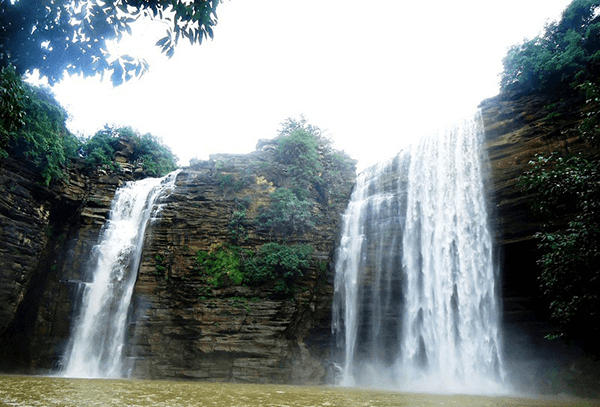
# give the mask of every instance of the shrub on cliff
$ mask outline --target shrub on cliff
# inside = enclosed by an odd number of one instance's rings
[[[270,281],[275,281],[275,291],[282,293],[289,293],[291,287],[297,278],[303,276],[303,270],[309,267],[309,263],[313,250],[312,246],[304,244],[290,246],[273,242],[261,246],[255,256],[251,257],[243,263],[244,277],[244,282],[251,286],[255,286]]]
[[[239,247],[225,244],[221,244],[210,251],[197,251],[195,258],[195,263],[203,274],[207,276],[207,282],[211,285],[216,288],[233,285],[240,285],[244,279],[241,269],[242,254],[247,252]]]
[[[278,144],[275,157],[278,162],[288,166],[292,181],[290,188],[300,200],[307,199],[313,189],[316,193],[316,198],[322,203],[328,203],[330,199],[336,200],[344,198],[341,192],[344,188],[341,182],[341,173],[354,170],[355,163],[345,152],[334,149],[331,141],[318,126],[311,124],[301,115],[299,119],[289,118],[283,122],[279,131]]]
[[[271,202],[269,206],[262,209],[258,217],[258,223],[267,227],[277,236],[284,238],[297,234],[302,234],[314,225],[313,217],[310,211],[312,204],[309,200],[300,198],[292,191],[286,188],[277,188],[271,195]]]
[[[163,176],[177,168],[177,157],[158,138],[150,134],[141,135],[129,127],[125,127],[115,128],[106,126],[103,130],[99,131],[92,137],[86,140],[81,147],[81,152],[84,159],[87,164],[94,167],[101,166],[116,170],[118,167],[114,161],[114,157],[117,150],[119,150],[122,143],[130,144],[132,149],[129,158],[135,164],[139,164],[147,175],[154,176]]]
[[[114,162],[114,154],[121,140],[126,138],[131,143],[133,150],[130,158],[142,167],[147,174],[153,176],[162,176],[177,168],[176,159],[171,150],[150,134],[140,135],[127,127],[115,129],[108,127],[100,131],[94,136],[83,142],[73,135],[66,127],[67,112],[55,99],[50,90],[31,85],[23,81],[10,66],[0,70],[0,158],[10,156],[20,160],[35,168],[43,178],[43,182],[46,186],[53,180],[64,176],[66,168],[70,166],[71,161],[83,157],[89,166],[106,166],[114,169],[118,169]]]
[[[277,161],[287,166],[290,175],[293,181],[291,187],[294,193],[299,199],[304,200],[307,198],[311,187],[320,182],[320,173],[322,169],[321,158],[318,151],[318,139],[316,134],[299,126],[294,127],[288,122],[284,130],[280,131],[281,136],[278,140],[278,144],[275,156]]]
[[[295,280],[303,275],[303,270],[309,267],[309,262],[313,249],[311,245],[288,245],[272,242],[260,247],[256,252],[233,245],[219,244],[209,251],[198,250],[194,259],[196,266],[202,275],[206,276],[206,282],[215,288],[245,284],[254,287],[267,283],[275,282],[274,288],[276,292],[285,294],[289,293]]]
[[[284,239],[290,236],[302,234],[314,226],[316,221],[315,217],[311,212],[314,202],[311,198],[327,205],[332,200],[342,200],[345,196],[340,192],[346,187],[342,182],[342,173],[346,171],[354,171],[354,162],[343,152],[333,149],[330,141],[317,126],[308,123],[305,118],[295,119],[289,118],[282,124],[277,141],[277,149],[275,153],[275,160],[286,167],[290,180],[271,194],[271,204],[267,207],[263,208],[258,218],[259,225],[268,227],[277,237]]]

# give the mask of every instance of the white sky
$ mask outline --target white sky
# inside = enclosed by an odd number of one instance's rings
[[[142,27],[119,49],[147,58],[151,72],[114,89],[108,80],[69,78],[54,87],[57,98],[71,114],[70,129],[78,134],[92,135],[105,124],[128,125],[144,133],[149,132],[162,138],[185,166],[192,157],[205,159],[212,153],[247,153],[253,150],[259,138],[274,138],[282,120],[304,114],[308,121],[327,131],[335,146],[359,161],[359,169],[393,156],[407,143],[430,129],[440,126],[466,107],[473,109],[485,98],[497,94],[501,62],[509,46],[538,34],[547,21],[557,19],[571,0],[383,0],[370,2],[355,0],[226,0],[219,8],[214,40],[192,48],[184,39],[170,60],[160,55],[154,44],[159,37],[150,27]]]

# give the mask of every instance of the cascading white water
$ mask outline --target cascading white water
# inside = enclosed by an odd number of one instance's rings
[[[336,267],[333,331],[341,357],[340,385],[360,385],[416,391],[487,392],[503,392],[503,371],[500,347],[500,311],[497,281],[483,187],[482,118],[477,114],[420,141],[389,162],[374,167],[360,175],[344,218],[344,223]]]
[[[159,179],[151,178],[127,183],[116,191],[108,221],[102,231],[99,242],[94,249],[97,260],[93,266],[93,281],[85,284],[82,300],[81,310],[73,331],[70,348],[62,375],[68,377],[95,378],[119,378],[124,376],[123,365],[123,354],[128,310],[138,270],[146,227],[152,217],[156,216],[160,208],[156,201],[173,187],[178,171]]]

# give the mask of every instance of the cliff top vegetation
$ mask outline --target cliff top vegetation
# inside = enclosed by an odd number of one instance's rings
[[[148,176],[161,176],[177,168],[177,158],[158,138],[150,134],[141,135],[129,128],[115,128],[107,127],[88,139],[78,138],[66,128],[67,112],[54,98],[51,91],[25,83],[11,66],[0,69],[0,157],[12,157],[30,165],[41,174],[43,184],[49,185],[52,180],[64,177],[67,168],[78,162],[83,162],[86,168],[104,167],[108,169],[116,169],[115,154],[122,140],[127,139],[132,148],[130,159],[142,168]]]
[[[600,0],[574,0],[565,10],[560,21],[548,24],[540,36],[511,47],[503,61],[504,68],[500,83],[502,91],[515,91],[527,93],[536,92],[559,94],[576,90],[577,86],[587,81],[597,82],[600,71]]]
[[[289,118],[282,123],[278,136],[272,141],[274,148],[268,166],[277,173],[284,174],[283,178],[276,175],[277,185],[270,194],[270,200],[259,207],[257,216],[253,219],[247,218],[247,206],[251,204],[238,199],[228,229],[229,240],[221,242],[207,251],[197,251],[194,264],[206,280],[208,290],[230,285],[246,285],[252,287],[263,285],[272,286],[275,296],[291,296],[295,291],[297,282],[311,265],[324,273],[327,262],[318,263],[312,256],[314,249],[307,234],[316,229],[320,223],[327,222],[316,207],[328,208],[346,200],[350,189],[348,173],[355,171],[355,162],[344,153],[333,148],[331,142],[318,127],[307,122],[303,116],[298,119]],[[237,180],[230,175],[217,174],[216,177],[223,191],[230,193],[238,192],[248,185],[244,180]],[[249,234],[261,236],[261,240],[270,242],[257,246],[249,242]]]

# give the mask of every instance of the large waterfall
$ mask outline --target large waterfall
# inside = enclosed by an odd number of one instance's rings
[[[63,374],[68,377],[103,378],[119,378],[125,376],[123,356],[128,310],[138,270],[146,227],[150,219],[155,216],[160,208],[156,201],[174,186],[177,171],[159,179],[149,178],[134,182],[129,182],[117,190],[113,201],[109,218],[103,230],[98,244],[94,249],[95,262],[91,262],[92,282],[84,284],[84,289],[80,314],[76,322]]]
[[[482,146],[483,130],[480,115],[476,114],[421,140],[391,160],[371,168],[360,174],[344,219],[340,248],[337,256],[333,324],[340,365],[340,384],[420,391],[467,392],[502,392],[504,374],[501,354],[499,290],[483,189],[484,157]]]

